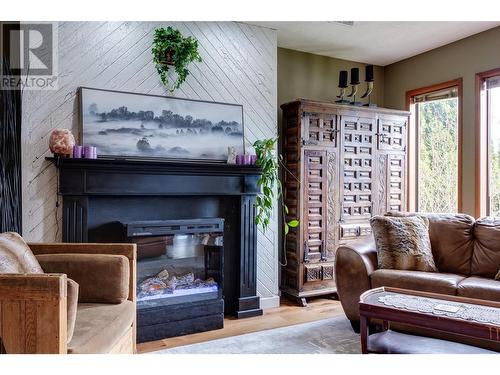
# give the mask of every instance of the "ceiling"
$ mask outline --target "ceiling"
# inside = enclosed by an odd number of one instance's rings
[[[251,24],[276,29],[278,34],[278,46],[285,48],[343,59],[384,66],[450,43],[500,25],[500,22],[461,22],[453,21],[431,22],[423,21],[419,22],[355,21],[352,26],[335,22],[290,22],[247,22]]]

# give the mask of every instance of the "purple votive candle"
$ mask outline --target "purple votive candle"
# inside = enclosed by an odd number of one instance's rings
[[[250,158],[250,163],[251,165],[255,165],[256,164],[257,156],[258,155],[251,155]]]
[[[242,156],[241,154],[237,154],[236,157],[236,164],[239,165],[243,164]]]
[[[249,154],[245,154],[244,157],[244,164],[246,165],[250,165],[251,163],[251,156]]]
[[[73,158],[82,158],[82,146],[78,145],[75,145],[73,148]]]
[[[82,157],[85,158],[91,158],[92,155],[91,146],[87,145],[84,145],[82,151]]]

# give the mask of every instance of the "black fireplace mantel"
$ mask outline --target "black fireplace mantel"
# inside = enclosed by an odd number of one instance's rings
[[[256,272],[257,228],[255,222],[255,199],[260,190],[257,182],[260,175],[260,168],[253,166],[230,165],[223,163],[203,163],[116,159],[80,159],[48,158],[59,170],[59,193],[63,198],[63,242],[116,242],[116,222],[123,219],[145,220],[150,219],[184,219],[192,213],[199,216],[200,212],[209,216],[225,217],[227,230],[224,235],[232,249],[225,249],[225,261],[228,266],[224,284],[226,312],[232,313],[241,318],[262,314],[259,298],[256,294]]]
[[[60,194],[64,196],[80,194],[91,195],[117,195],[153,195],[255,195],[260,192],[257,183],[260,173],[260,168],[252,165],[230,165],[223,163],[203,163],[181,162],[145,161],[122,159],[88,159],[46,158],[57,166],[61,172],[60,179]]]

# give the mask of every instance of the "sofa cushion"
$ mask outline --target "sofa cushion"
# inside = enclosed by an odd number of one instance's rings
[[[372,288],[383,286],[422,291],[438,293],[449,295],[455,295],[459,282],[465,278],[459,275],[453,274],[428,272],[414,271],[379,269],[370,274]]]
[[[463,214],[427,214],[425,215],[429,220],[429,234],[435,263],[440,272],[468,275],[470,274],[470,266],[474,245],[474,233],[475,219],[469,215]]]
[[[474,248],[471,265],[471,275],[484,277],[494,279],[500,267],[500,218],[487,217],[477,220],[474,230],[475,240]]]
[[[12,232],[0,233],[0,273],[35,273],[39,274],[43,273],[42,268],[26,243],[19,234]]]
[[[378,264],[378,268],[388,269],[430,271],[437,271],[432,254],[428,231],[428,220],[417,216],[399,217],[375,216],[370,221],[372,228],[377,250]]]
[[[99,254],[43,254],[36,257],[46,272],[64,273],[79,284],[79,303],[120,303],[124,301],[128,298],[129,290],[129,263],[127,258],[121,255]]]
[[[458,286],[457,293],[460,296],[471,298],[487,300],[500,302],[500,281],[484,278],[472,276],[461,281]]]
[[[127,300],[119,304],[103,304],[83,303],[78,305],[78,309],[77,316],[73,338],[68,345],[68,353],[75,354],[96,354],[109,352],[132,325],[135,313],[135,307],[133,303]]]

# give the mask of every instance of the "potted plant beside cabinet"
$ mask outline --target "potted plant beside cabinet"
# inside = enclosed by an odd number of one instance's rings
[[[256,207],[257,211],[256,218],[256,223],[261,226],[264,231],[269,227],[273,209],[273,201],[277,201],[281,203],[281,213],[283,220],[284,236],[288,234],[290,228],[294,228],[299,225],[299,221],[295,219],[287,221],[286,218],[288,214],[288,208],[282,199],[282,185],[279,176],[279,167],[280,163],[300,184],[300,181],[281,163],[282,155],[277,156],[275,150],[277,139],[275,138],[256,140],[253,145],[257,155],[256,164],[261,168],[262,173],[257,183],[261,189],[261,193],[256,199]]]

